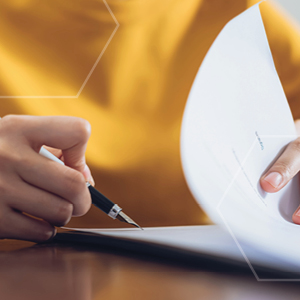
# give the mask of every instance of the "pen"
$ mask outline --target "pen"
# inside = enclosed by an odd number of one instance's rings
[[[123,222],[130,224],[139,228],[142,229],[141,227],[122,211],[122,208],[121,208],[106,197],[96,189],[88,182],[87,181],[87,186],[91,195],[92,201],[93,204],[104,212],[109,216],[114,219],[117,219]],[[44,148],[42,147],[39,153],[43,156],[57,162],[61,164],[65,164],[63,162],[54,155]]]

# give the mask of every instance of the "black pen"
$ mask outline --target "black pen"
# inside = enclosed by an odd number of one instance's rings
[[[142,229],[141,227],[122,211],[122,208],[121,208],[106,197],[96,189],[88,182],[87,181],[87,186],[90,192],[92,200],[92,202],[96,207],[100,209],[113,219],[117,219],[123,222],[130,224],[139,228]],[[42,147],[39,153],[43,156],[57,162],[61,164],[65,164],[63,162],[54,155],[44,148]]]

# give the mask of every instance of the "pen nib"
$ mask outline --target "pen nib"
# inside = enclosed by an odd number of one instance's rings
[[[128,216],[123,212],[122,211],[118,214],[117,219],[123,222],[125,222],[134,226],[135,226],[140,229],[143,230],[143,228],[142,228]]]

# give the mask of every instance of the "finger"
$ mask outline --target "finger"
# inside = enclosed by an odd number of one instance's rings
[[[296,121],[294,122],[297,134],[300,135],[300,119],[296,119],[298,120],[294,120]]]
[[[298,138],[289,144],[283,153],[279,158],[267,172],[267,173],[262,176],[260,180],[261,187],[267,192],[272,193],[276,192],[283,188],[298,172],[300,168],[300,138]]]
[[[14,191],[9,198],[9,206],[14,209],[19,211],[24,212],[33,216],[43,219],[49,223],[56,226],[62,226],[68,223],[72,215],[73,205],[68,201],[50,193],[29,185],[23,181],[19,181],[18,185],[11,188],[15,190]]]
[[[88,139],[90,135],[90,124],[85,120],[80,118],[57,116],[42,117],[22,116],[6,116],[1,119],[1,127],[5,132],[5,126],[9,128],[18,126],[20,127],[14,129],[18,131],[20,136],[26,142],[37,152],[39,151],[41,146],[45,145],[59,149],[61,149],[64,157],[64,161],[66,165],[79,171],[83,172],[85,168],[85,152]],[[22,118],[24,122],[20,122],[20,118]],[[15,122],[17,118],[19,122]]]
[[[26,182],[35,187],[46,191],[56,195],[68,201],[73,204],[73,216],[80,216],[86,213],[89,209],[91,205],[91,197],[86,184],[85,179],[81,173],[73,169],[46,158],[42,156],[30,149],[27,149],[24,154],[24,158],[21,164],[18,165],[16,171],[19,176]]]
[[[85,178],[89,178],[89,180],[86,180],[93,186],[95,186],[95,182],[92,175],[91,176],[91,172],[88,166],[89,165],[86,165],[84,170],[83,173],[83,174]]]
[[[57,157],[57,158],[62,159],[63,155],[62,157],[62,151],[63,150],[54,148],[47,146],[43,145],[43,149],[44,148],[51,153]]]
[[[292,221],[296,224],[299,224],[300,226],[300,206],[298,206],[298,207],[295,211],[292,217]],[[300,178],[297,179],[300,181]]]
[[[85,167],[82,173],[88,182],[93,186],[95,186],[95,182],[92,175],[91,176],[91,172],[88,166],[89,165],[85,165]],[[54,155],[58,158],[63,162],[64,162],[64,158],[61,150],[46,146],[43,146],[44,150],[45,149]],[[40,153],[41,155],[41,152]]]
[[[292,217],[292,221],[296,224],[299,224],[300,226],[300,205],[295,211]]]
[[[37,242],[40,242],[48,240],[54,236],[55,236],[56,232],[55,228],[45,221],[34,219],[21,213],[13,211],[12,209],[1,209],[1,214],[0,221],[1,225],[0,238],[19,239]]]

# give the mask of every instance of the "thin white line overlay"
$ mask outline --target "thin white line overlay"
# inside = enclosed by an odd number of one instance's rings
[[[24,99],[28,98],[33,99],[43,99],[47,98],[48,99],[52,98],[53,99],[57,98],[62,99],[67,99],[67,98],[71,99],[75,99],[79,97],[84,88],[91,76],[99,62],[107,48],[115,34],[118,29],[120,25],[106,1],[107,0],[102,0],[103,2],[110,14],[116,24],[116,26],[110,36],[104,47],[98,57],[84,81],[76,95],[72,95],[66,96],[67,95],[57,96],[52,95],[32,96],[0,96],[0,99]]]
[[[291,279],[279,278],[271,278],[261,279],[257,274],[249,259],[248,258],[238,240],[231,229],[225,218],[222,214],[220,208],[221,205],[227,194],[234,183],[238,175],[241,171],[242,170],[244,165],[248,158],[254,148],[255,144],[257,143],[257,139],[255,137],[254,141],[251,146],[250,149],[246,155],[239,168],[228,187],[221,198],[217,206],[217,210],[225,225],[228,231],[232,237],[241,253],[257,281],[262,282],[272,282],[270,281],[279,282],[293,282],[300,281],[300,278]],[[287,135],[263,135],[260,137],[271,138],[286,138],[288,137],[295,138],[295,136]],[[298,139],[300,136],[297,136]]]

